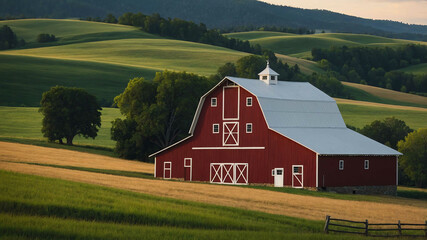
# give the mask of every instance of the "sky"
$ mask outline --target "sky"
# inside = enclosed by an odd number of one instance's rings
[[[418,24],[427,25],[427,0],[261,0],[273,4],[309,9],[324,9],[349,15],[365,18],[388,20],[392,20],[412,24]]]

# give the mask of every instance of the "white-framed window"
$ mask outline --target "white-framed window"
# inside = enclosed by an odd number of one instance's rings
[[[367,170],[369,169],[369,160],[365,160],[364,163],[364,169]]]
[[[271,76],[271,80],[276,80],[276,76]]]
[[[211,100],[211,107],[217,107],[217,98],[216,97],[212,97]]]
[[[252,129],[253,131],[252,127],[252,123],[247,123],[246,126],[246,133],[252,133]]]
[[[247,97],[246,100],[246,106],[252,106],[252,97]]]
[[[191,167],[192,165],[192,158],[184,158],[184,167]]]
[[[212,127],[212,133],[216,134],[219,133],[219,124],[213,124]]]
[[[266,76],[262,76],[262,80],[268,80],[268,77]]]
[[[344,160],[339,160],[339,170],[344,170]]]

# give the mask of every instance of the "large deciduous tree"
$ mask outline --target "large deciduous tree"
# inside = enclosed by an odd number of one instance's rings
[[[123,157],[130,158],[136,158],[140,160],[147,160],[148,154],[170,145],[180,139],[186,136],[189,128],[200,97],[214,84],[206,78],[197,75],[184,72],[177,72],[165,71],[157,74],[152,82],[141,78],[136,78],[131,80],[124,92],[115,98],[115,102],[126,119],[116,119],[113,123],[111,131],[113,140],[117,141],[116,146],[116,152]]]
[[[405,155],[400,157],[400,165],[405,173],[414,181],[416,186],[421,187],[427,186],[427,129],[423,128],[411,133],[406,136],[405,139],[398,142],[398,150]]]
[[[395,149],[397,149],[397,145],[398,141],[403,140],[409,133],[413,131],[409,126],[407,126],[405,122],[394,117],[389,117],[382,120],[376,120],[362,128],[360,131],[362,134],[377,141]]]
[[[62,144],[65,137],[68,145],[72,145],[75,136],[80,135],[86,138],[96,138],[98,130],[101,125],[101,108],[97,102],[96,97],[79,88],[72,88],[60,86],[52,87],[49,91],[43,93],[39,110],[44,116],[42,124],[42,132],[49,141],[54,141],[58,140]]]

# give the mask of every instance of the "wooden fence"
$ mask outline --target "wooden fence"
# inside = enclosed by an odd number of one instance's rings
[[[401,223],[399,219],[398,223],[369,223],[368,220],[362,221],[356,221],[341,219],[331,218],[330,216],[326,216],[326,219],[324,229],[325,233],[334,232],[341,233],[345,233],[356,234],[375,237],[422,237],[427,238],[427,221],[423,224]]]

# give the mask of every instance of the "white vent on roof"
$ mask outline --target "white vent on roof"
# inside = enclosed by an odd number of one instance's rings
[[[265,69],[257,75],[259,75],[259,80],[260,80],[269,85],[276,85],[277,83],[279,74],[270,68],[268,59],[267,61],[267,65]]]

